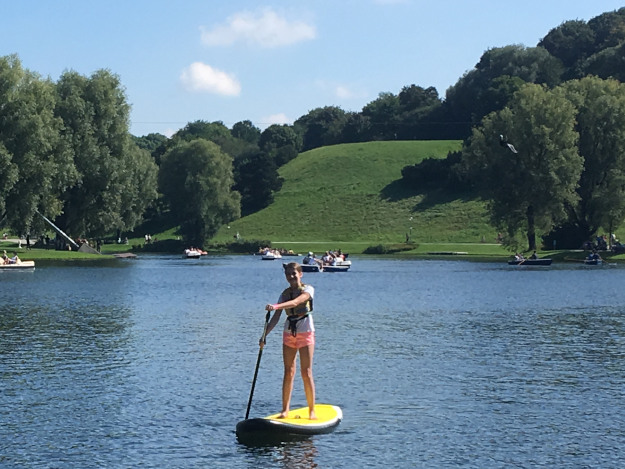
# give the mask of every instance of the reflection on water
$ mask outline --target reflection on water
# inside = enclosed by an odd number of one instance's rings
[[[314,442],[310,437],[291,442],[285,442],[274,445],[255,447],[242,446],[242,451],[245,456],[246,466],[251,468],[264,467],[269,463],[269,467],[289,469],[311,469],[321,467],[314,461],[317,455],[317,451]]]
[[[352,270],[345,274],[305,274],[305,280],[316,287],[315,318],[317,329],[315,376],[319,401],[341,405],[345,418],[335,433],[266,447],[247,447],[237,443],[233,428],[245,414],[267,302],[275,301],[285,282],[280,264],[248,257],[224,256],[189,261],[176,257],[146,257],[131,261],[116,261],[103,264],[43,265],[34,272],[0,276],[0,467],[229,467],[298,468],[419,467],[621,467],[625,462],[625,288],[625,267],[586,269],[575,266],[555,266],[545,269],[510,269],[507,265],[355,258]],[[282,366],[279,334],[271,334],[263,354],[250,416],[271,414],[279,407]],[[304,405],[304,394],[299,377],[293,395],[293,405]]]

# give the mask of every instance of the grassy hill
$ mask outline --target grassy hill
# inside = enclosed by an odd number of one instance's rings
[[[461,200],[442,193],[421,193],[401,184],[401,169],[429,157],[445,158],[448,152],[459,150],[461,141],[400,141],[396,142],[371,142],[330,146],[316,149],[303,153],[279,170],[285,181],[282,190],[276,195],[274,203],[261,211],[231,223],[230,227],[223,227],[214,241],[230,241],[237,231],[245,239],[269,239],[275,247],[301,243],[319,250],[343,247],[348,242],[350,252],[362,252],[368,245],[404,243],[409,232],[414,243],[479,243],[483,239],[492,243],[497,233],[487,222],[487,216],[483,202],[472,200]]]

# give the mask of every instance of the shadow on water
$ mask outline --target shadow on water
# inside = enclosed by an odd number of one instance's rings
[[[320,467],[316,461],[318,454],[318,450],[312,438],[313,437],[296,437],[292,436],[288,441],[260,441],[244,443],[239,443],[239,451],[244,454],[244,458],[250,468],[267,467],[281,467],[287,469],[310,469]]]

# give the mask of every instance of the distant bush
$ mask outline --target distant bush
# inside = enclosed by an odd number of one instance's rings
[[[133,251],[138,252],[170,253],[181,253],[185,248],[181,240],[169,239],[164,240],[156,241],[146,244],[140,245],[133,245]]]
[[[225,247],[229,252],[238,253],[254,253],[258,252],[261,247],[271,247],[271,241],[267,240],[238,240],[232,242],[226,243]]]
[[[363,254],[389,254],[416,249],[419,246],[416,244],[400,244],[388,245],[380,244],[378,245],[370,246],[366,248],[363,252]]]

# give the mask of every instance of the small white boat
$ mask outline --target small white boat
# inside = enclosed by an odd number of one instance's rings
[[[0,264],[0,270],[22,270],[35,269],[35,261],[31,260],[28,260],[24,261],[19,261],[18,263],[6,264]]]
[[[201,257],[202,253],[201,251],[194,249],[185,249],[183,257],[189,259],[198,259]]]
[[[262,256],[262,260],[272,260],[281,259],[282,255],[277,251],[266,251]]]

